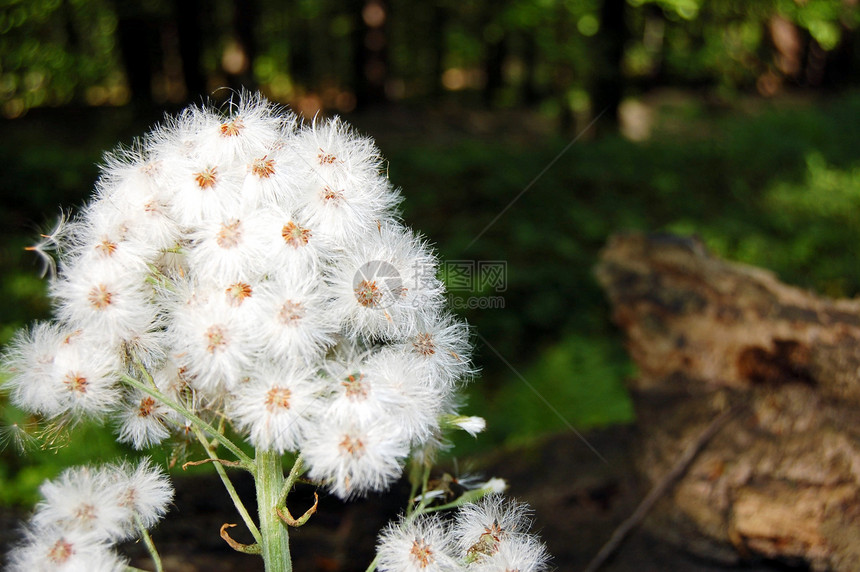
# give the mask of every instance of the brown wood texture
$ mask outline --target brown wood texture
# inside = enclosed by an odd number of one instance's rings
[[[762,558],[807,565],[814,570],[860,570],[860,360],[860,300],[833,300],[781,283],[772,273],[758,268],[727,262],[710,255],[698,240],[671,236],[619,235],[611,238],[595,271],[613,306],[613,318],[626,335],[629,351],[638,366],[638,375],[631,383],[641,438],[636,449],[636,466],[648,484],[657,483],[686,445],[726,407],[739,407],[739,413],[708,443],[673,488],[656,506],[646,521],[648,530],[698,555],[725,562]]]

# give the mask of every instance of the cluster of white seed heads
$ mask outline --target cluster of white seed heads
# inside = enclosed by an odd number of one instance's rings
[[[498,494],[490,494],[477,502],[465,504],[455,512],[453,519],[442,519],[437,514],[423,515],[389,525],[380,536],[378,548],[379,568],[382,572],[456,572],[460,571],[485,572],[539,572],[546,570],[549,557],[545,547],[530,530],[531,522],[527,506],[515,501],[507,502]]]
[[[86,418],[110,422],[121,440],[139,449],[208,432],[221,439],[227,423],[259,451],[300,454],[308,476],[342,498],[383,490],[401,474],[408,456],[427,462],[443,443],[443,430],[456,427],[474,434],[484,429],[483,419],[458,415],[456,391],[471,375],[469,328],[446,310],[444,286],[437,276],[438,258],[422,239],[402,224],[396,209],[401,197],[386,176],[382,158],[371,140],[357,135],[339,120],[305,122],[259,97],[243,95],[226,113],[209,107],[189,108],[131,146],[108,155],[91,202],[32,247],[50,266],[55,319],[35,324],[17,336],[5,353],[6,387],[16,405],[63,426]],[[162,516],[173,493],[160,474],[146,462],[137,468],[71,469],[43,488],[45,500],[24,543],[12,553],[17,570],[115,570],[125,566],[109,545],[144,531]],[[379,539],[380,570],[544,570],[545,548],[527,533],[522,505],[505,508],[495,495],[494,500],[462,508],[454,528],[418,513],[388,528]],[[129,508],[128,495],[97,502],[98,490],[119,491],[124,485],[145,500]],[[505,488],[499,479],[478,486],[480,494]]]
[[[8,556],[9,571],[17,572],[67,571],[110,572],[125,569],[126,562],[113,548],[116,543],[137,538],[157,523],[166,512],[174,492],[165,475],[146,461],[137,464],[123,463],[104,466],[100,468],[76,467],[67,469],[55,480],[45,482],[40,489],[43,498],[25,530],[25,540],[13,549]]]
[[[371,140],[358,136],[337,119],[307,123],[257,97],[245,96],[225,114],[210,108],[190,108],[135,144],[108,155],[94,197],[79,214],[33,249],[56,261],[58,271],[51,288],[57,320],[36,324],[17,337],[5,359],[14,403],[47,417],[74,420],[86,417],[115,420],[121,440],[143,449],[184,431],[186,422],[165,404],[122,383],[123,375],[151,381],[160,392],[206,418],[226,418],[259,449],[303,453],[312,478],[324,481],[342,498],[383,488],[398,475],[409,452],[438,445],[443,425],[458,421],[453,392],[470,373],[468,328],[445,311],[443,285],[437,278],[437,257],[421,238],[400,223],[396,207],[401,198],[384,174],[383,161]]]

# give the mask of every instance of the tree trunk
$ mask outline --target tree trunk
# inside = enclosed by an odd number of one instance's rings
[[[559,131],[564,135],[569,135],[573,133],[576,122],[569,102],[568,95],[574,76],[571,62],[562,54],[558,54],[554,58],[552,86],[553,94],[559,104],[559,114],[558,121]],[[567,8],[560,2],[555,8],[554,34],[557,45],[564,45],[573,32]]]
[[[757,557],[810,565],[815,570],[860,570],[860,427],[856,422],[860,396],[860,300],[830,300],[781,283],[770,272],[713,258],[698,240],[669,236],[614,236],[603,252],[596,274],[612,302],[614,319],[627,336],[629,350],[638,367],[639,375],[632,383],[641,438],[635,463],[647,482],[655,483],[669,470],[678,454],[726,407],[740,407],[740,412],[708,443],[669,494],[658,503],[647,522],[651,531],[701,556],[728,562]]]
[[[592,95],[594,112],[598,113],[605,110],[602,120],[597,126],[598,133],[612,133],[617,131],[619,123],[619,110],[623,95],[624,79],[622,67],[625,45],[630,35],[625,18],[627,0],[603,0],[600,12],[600,30],[596,39],[598,44],[599,64],[595,69],[594,85]]]
[[[153,36],[152,23],[144,8],[139,8],[133,5],[129,5],[119,0],[112,0],[117,16],[116,37],[131,96],[132,103],[143,109],[147,109],[153,107],[152,90],[153,61]]]
[[[502,36],[486,43],[484,60],[485,82],[482,92],[483,105],[488,108],[494,107],[497,102],[499,92],[504,86],[504,66],[508,51],[507,38],[504,31]]]
[[[180,57],[182,62],[182,72],[187,94],[186,98],[190,101],[200,101],[201,97],[207,94],[206,80],[201,67],[201,54],[203,41],[202,28],[200,20],[201,6],[199,0],[173,0],[173,13],[177,31]]]
[[[233,7],[233,35],[240,58],[241,64],[227,70],[228,83],[231,88],[237,91],[243,90],[256,91],[257,87],[253,67],[257,54],[256,28],[259,9],[257,0],[234,0]]]
[[[353,5],[355,21],[355,28],[353,32],[353,80],[357,107],[362,109],[382,104],[387,101],[385,88],[388,77],[387,30],[388,4],[382,0],[354,0]]]
[[[431,71],[433,84],[431,92],[434,97],[438,99],[443,93],[442,77],[445,70],[446,42],[446,31],[448,23],[449,15],[445,6],[440,3],[436,3],[433,8],[432,29],[426,32],[431,35],[432,57]]]
[[[523,82],[522,82],[520,98],[523,105],[527,107],[531,107],[537,104],[540,98],[537,83],[538,49],[536,31],[532,29],[528,29],[523,36],[523,64],[525,69]]]
[[[297,0],[291,0],[284,9],[288,16],[287,28],[289,32],[289,74],[294,83],[303,91],[309,90],[314,83],[313,78],[311,55],[313,50],[310,48],[313,44],[312,40],[311,25],[309,19],[305,17],[301,10],[301,3]]]

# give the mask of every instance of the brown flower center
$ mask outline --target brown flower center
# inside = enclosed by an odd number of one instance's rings
[[[241,118],[235,118],[230,121],[220,124],[220,132],[222,136],[226,137],[230,137],[239,135],[244,128],[244,124]]]
[[[207,341],[207,351],[210,353],[223,350],[226,346],[228,341],[226,332],[222,326],[218,325],[213,325],[203,334]]]
[[[427,568],[435,559],[431,547],[422,539],[415,539],[410,551],[410,555],[415,563],[421,568]]]
[[[368,280],[362,280],[355,289],[355,295],[358,302],[362,306],[370,308],[378,306],[382,298],[382,293],[376,283],[376,281]]]
[[[291,391],[287,388],[278,387],[274,387],[267,392],[265,403],[266,408],[269,412],[273,412],[279,409],[283,409],[285,410],[290,408]]]
[[[321,193],[322,198],[327,202],[331,202],[336,203],[340,201],[344,198],[343,191],[337,190],[333,190],[329,187],[325,186]]]
[[[296,325],[299,320],[305,316],[305,308],[301,303],[290,300],[287,300],[281,307],[278,313],[278,318],[281,323],[285,325]]]
[[[477,542],[470,547],[467,551],[468,555],[474,559],[492,555],[498,552],[503,532],[498,522],[495,519],[491,526],[485,527],[485,531],[481,534]]]
[[[70,391],[77,392],[84,395],[87,391],[88,382],[87,378],[76,372],[68,372],[62,381]]]
[[[96,510],[93,504],[85,503],[78,506],[74,512],[76,518],[80,520],[86,521],[90,521],[95,520],[96,516]]]
[[[242,235],[241,221],[237,220],[233,220],[227,223],[223,223],[219,231],[216,236],[216,242],[221,248],[228,249],[236,247],[240,243]]]
[[[88,300],[93,307],[97,310],[104,310],[111,304],[112,298],[112,294],[103,283],[91,289],[88,296]]]
[[[74,549],[71,543],[70,543],[63,538],[61,538],[52,546],[47,555],[48,560],[57,564],[62,564],[68,561],[74,553]]]
[[[436,347],[431,334],[429,333],[419,333],[413,341],[413,346],[417,352],[425,356],[433,355],[436,351]]]
[[[339,446],[342,451],[356,458],[362,456],[365,450],[365,445],[359,438],[348,435],[345,435]]]
[[[327,164],[332,164],[336,162],[337,158],[332,154],[325,153],[320,147],[319,151],[318,158],[320,165]]]
[[[139,410],[139,417],[146,417],[150,416],[153,412],[155,408],[155,400],[151,397],[147,396],[140,401]]]
[[[105,238],[97,244],[96,244],[95,248],[101,256],[108,257],[113,255],[117,248],[117,243],[111,241],[107,238]]]
[[[156,161],[149,161],[140,167],[140,172],[146,175],[151,176],[157,173],[160,169],[160,162]]]
[[[231,285],[225,291],[227,296],[228,302],[231,306],[239,306],[243,303],[244,299],[251,297],[253,292],[252,288],[248,283],[238,282]]]
[[[354,374],[349,376],[341,384],[345,389],[345,394],[350,400],[355,401],[363,400],[367,397],[369,390],[368,385],[362,381],[364,377],[364,374]]]
[[[251,165],[251,172],[259,178],[269,178],[275,171],[275,161],[266,157],[268,156],[263,156],[262,158],[258,158],[253,161]]]
[[[304,228],[290,220],[282,229],[281,233],[284,240],[288,245],[298,248],[307,244],[312,234],[311,229]]]
[[[207,189],[215,185],[217,178],[217,167],[210,167],[202,171],[194,174],[194,178],[196,182],[201,189]]]
[[[120,498],[119,503],[120,506],[133,508],[136,506],[138,494],[136,489],[131,485],[124,493]]]

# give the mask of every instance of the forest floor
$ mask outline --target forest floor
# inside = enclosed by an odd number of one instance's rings
[[[555,571],[570,572],[584,569],[619,524],[630,515],[645,494],[638,483],[631,461],[636,438],[634,427],[619,427],[588,432],[584,437],[607,461],[600,460],[572,431],[547,437],[526,448],[497,452],[476,462],[476,471],[485,476],[504,476],[509,484],[508,495],[528,503],[533,510],[534,529],[547,545]],[[258,557],[233,552],[219,536],[221,524],[239,521],[216,475],[174,479],[177,494],[170,512],[153,534],[167,572],[206,572],[263,571]],[[290,530],[295,570],[303,572],[362,572],[373,558],[377,532],[400,512],[409,487],[403,481],[386,493],[344,504],[328,494],[321,495],[318,511],[303,528]],[[661,572],[669,570],[697,572],[725,572],[731,570],[770,572],[807,569],[774,562],[748,561],[729,566],[702,560],[648,533],[647,523],[633,532],[601,571],[608,572]],[[128,544],[121,549],[138,568],[154,569],[142,544]],[[312,488],[298,488],[287,501],[296,513],[312,505]],[[253,481],[240,475],[234,480],[239,491],[253,511]],[[239,526],[230,532],[236,541],[251,542],[250,535]],[[0,550],[14,528],[3,526]]]
[[[607,461],[600,460],[572,431],[546,437],[528,447],[497,452],[475,462],[475,471],[485,476],[503,476],[509,483],[508,495],[529,504],[533,510],[534,526],[552,556],[551,564],[558,572],[582,571],[623,520],[630,516],[647,491],[641,490],[632,463],[632,449],[637,441],[634,427],[616,427],[588,432],[584,437]],[[256,557],[234,552],[218,535],[224,522],[240,522],[216,475],[173,478],[177,493],[169,513],[152,534],[167,572],[263,572],[262,562]],[[347,503],[322,493],[318,511],[303,528],[290,530],[294,569],[300,572],[363,572],[373,558],[377,532],[400,513],[409,488],[403,481],[386,493]],[[742,561],[730,566],[706,561],[648,533],[647,518],[643,526],[635,529],[601,571],[606,572],[727,572],[733,570],[767,572],[809,569],[776,562]],[[24,511],[0,508],[0,555],[19,538]],[[146,570],[155,570],[142,543],[131,543],[122,546],[119,552],[130,557],[133,565]],[[287,499],[296,513],[312,505],[312,489],[300,487]],[[253,482],[239,473],[233,483],[253,511]],[[230,531],[235,541],[251,542],[250,535],[239,526]]]

